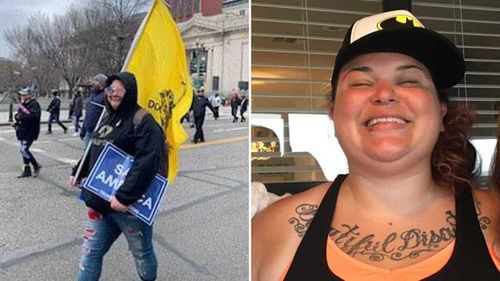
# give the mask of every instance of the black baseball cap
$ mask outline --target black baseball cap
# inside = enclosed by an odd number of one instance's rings
[[[392,52],[405,54],[419,61],[429,69],[434,83],[438,90],[444,90],[452,87],[462,80],[465,72],[465,63],[463,55],[456,45],[444,36],[435,31],[425,28],[421,22],[407,10],[395,10],[366,17],[358,20],[350,27],[338,52],[336,59],[331,81],[334,93],[340,71],[345,64],[356,57],[363,54],[381,52]]]

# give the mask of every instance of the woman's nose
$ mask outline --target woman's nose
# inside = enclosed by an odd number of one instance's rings
[[[388,83],[384,83],[380,82],[382,83],[378,83],[374,93],[373,94],[372,99],[372,103],[376,104],[377,105],[385,105],[393,103],[400,101],[399,100],[398,96],[392,84]]]

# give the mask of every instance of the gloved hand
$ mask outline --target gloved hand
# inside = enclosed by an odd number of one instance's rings
[[[80,134],[79,135],[81,140],[84,140],[85,136],[85,133],[83,129],[80,129]]]

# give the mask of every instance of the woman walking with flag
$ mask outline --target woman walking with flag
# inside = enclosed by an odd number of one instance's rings
[[[127,212],[128,206],[140,199],[157,173],[167,175],[167,156],[164,133],[150,114],[146,113],[137,103],[137,84],[134,75],[128,72],[122,72],[108,77],[105,102],[107,113],[102,122],[92,135],[89,153],[83,160],[81,171],[79,177],[75,177],[79,165],[75,166],[70,181],[71,185],[75,187],[79,179],[87,176],[89,172],[96,163],[105,144],[110,142],[128,154],[134,157],[134,161],[123,182],[110,202],[105,200],[85,189],[82,190],[82,199],[89,208],[79,269],[78,280],[98,280],[101,272],[103,257],[122,232],[125,236],[135,260],[137,270],[141,280],[155,280],[157,271],[157,260],[153,249],[152,238],[153,228]]]

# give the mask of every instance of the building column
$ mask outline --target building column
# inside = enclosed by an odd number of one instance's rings
[[[212,92],[213,90],[213,54],[214,50],[213,47],[211,47],[207,49],[206,68],[205,78],[206,82],[205,92]]]

